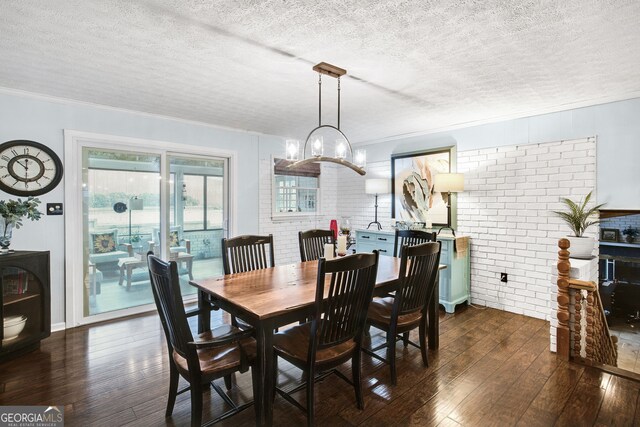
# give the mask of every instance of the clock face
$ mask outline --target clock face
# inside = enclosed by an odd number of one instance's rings
[[[62,164],[58,156],[49,148],[42,144],[33,141],[17,140],[0,144],[0,190],[19,196],[37,196],[51,191],[60,181],[62,177]]]

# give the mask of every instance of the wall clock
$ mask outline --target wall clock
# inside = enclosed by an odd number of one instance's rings
[[[45,145],[30,140],[14,140],[0,144],[0,190],[18,196],[36,196],[44,194],[55,188],[62,179],[63,171],[62,162],[55,152]]]

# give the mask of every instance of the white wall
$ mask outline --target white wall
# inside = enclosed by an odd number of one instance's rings
[[[258,169],[259,147],[263,141],[272,142],[281,139],[246,132],[229,130],[177,120],[101,107],[12,93],[0,92],[0,142],[18,139],[34,140],[50,147],[63,159],[63,130],[68,129],[105,134],[220,148],[238,153],[237,189],[241,196],[237,202],[237,222],[235,231],[239,234],[259,232],[259,219],[257,214],[259,207],[259,178]],[[20,250],[47,250],[51,252],[52,324],[64,322],[64,263],[65,233],[63,216],[44,216],[37,222],[25,221],[23,227],[13,233],[12,248]],[[64,181],[50,193],[40,196],[43,206],[48,202],[64,202]],[[0,200],[17,197],[0,192]]]

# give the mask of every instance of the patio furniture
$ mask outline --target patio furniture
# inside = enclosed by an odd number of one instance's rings
[[[133,249],[131,244],[118,243],[118,229],[107,229],[109,230],[95,231],[89,231],[89,262],[94,264],[98,268],[102,265],[110,263],[115,264],[120,258],[133,256]]]
[[[129,290],[133,281],[135,269],[145,269],[142,276],[145,281],[148,279],[147,272],[147,262],[144,256],[137,255],[137,256],[121,258],[118,262],[118,266],[120,269],[119,285],[122,286],[126,276],[127,291]],[[170,261],[175,261],[179,267],[179,271],[184,271],[185,272],[180,274],[188,274],[190,280],[193,280],[192,268],[193,262],[193,256],[185,252],[179,252],[181,253],[171,254]]]
[[[169,249],[170,253],[178,253],[182,252],[187,253],[191,253],[191,243],[189,239],[183,239],[183,233],[182,226],[171,226],[169,229]],[[149,242],[149,250],[155,252],[155,248],[161,248],[160,231],[158,228],[153,228],[153,240]]]

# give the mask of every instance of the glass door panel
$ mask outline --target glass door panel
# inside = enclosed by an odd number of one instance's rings
[[[221,238],[226,237],[227,201],[228,195],[227,160],[222,158],[202,157],[190,157],[169,155],[169,167],[173,182],[169,193],[174,195],[175,207],[169,212],[168,244],[165,250],[169,257],[177,262],[183,295],[195,294],[196,289],[188,284],[190,278],[198,279],[221,276],[223,272],[221,254]]]
[[[89,316],[153,303],[146,261],[146,252],[158,247],[157,232],[160,228],[160,155],[84,147],[83,156],[84,282],[84,315]]]

